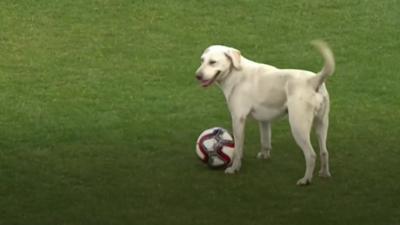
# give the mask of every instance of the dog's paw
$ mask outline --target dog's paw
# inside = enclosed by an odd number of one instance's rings
[[[323,178],[330,178],[331,176],[330,172],[329,171],[321,170],[319,172],[319,176]]]
[[[297,185],[299,186],[303,186],[311,184],[311,179],[309,178],[304,177],[302,178],[301,179],[297,181]]]
[[[225,174],[235,174],[236,170],[237,172],[238,170],[232,166],[225,169]]]
[[[234,174],[234,173],[239,171],[241,166],[241,162],[239,161],[233,161],[232,165],[229,167],[225,169],[225,174]]]
[[[262,151],[261,151],[257,153],[257,158],[260,159],[270,159],[271,157],[270,152]]]

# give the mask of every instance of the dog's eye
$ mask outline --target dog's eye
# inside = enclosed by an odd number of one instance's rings
[[[209,65],[213,65],[217,62],[215,60],[211,60],[210,62],[209,60]]]

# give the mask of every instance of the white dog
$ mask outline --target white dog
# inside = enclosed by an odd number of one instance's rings
[[[319,175],[323,177],[330,177],[328,151],[326,147],[326,141],[328,128],[329,96],[324,81],[334,72],[335,64],[333,54],[325,42],[321,41],[312,42],[320,51],[325,61],[325,65],[318,74],[309,71],[292,69],[279,69],[269,65],[257,63],[243,57],[238,49],[217,45],[211,46],[205,50],[201,57],[201,64],[196,73],[196,77],[204,88],[215,82],[223,90],[231,115],[235,146],[235,152],[232,165],[226,169],[225,173],[231,174],[240,170],[243,151],[245,120],[250,115],[259,122],[261,141],[261,150],[256,157],[263,159],[269,159],[271,149],[271,121],[288,113],[291,130],[295,140],[304,153],[306,164],[305,176],[296,182],[299,186],[311,183],[315,166],[316,154],[310,142],[310,132],[314,123],[319,142],[321,163]]]

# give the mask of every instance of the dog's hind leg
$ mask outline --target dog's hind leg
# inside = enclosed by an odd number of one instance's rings
[[[314,117],[313,110],[313,106],[304,101],[300,98],[292,99],[288,101],[289,120],[293,136],[296,142],[303,151],[306,163],[306,168],[304,177],[298,180],[297,185],[306,185],[311,183],[315,166],[316,154],[311,144],[310,137],[310,133]]]
[[[323,110],[322,108],[321,114],[318,114],[314,120],[316,133],[317,135],[320,151],[321,168],[319,172],[319,176],[324,177],[330,177],[331,175],[329,169],[329,154],[326,145],[327,136],[329,124],[328,113],[329,115],[329,105],[327,104]]]
[[[261,151],[257,154],[257,158],[262,159],[269,159],[270,157],[270,153],[272,148],[271,143],[271,126],[269,122],[267,121],[260,121],[259,124],[260,135],[261,145]]]

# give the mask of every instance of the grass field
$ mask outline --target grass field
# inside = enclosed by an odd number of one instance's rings
[[[283,1],[241,0],[237,1],[119,0],[56,0],[19,1],[1,0],[0,8],[0,225],[46,225],[133,224],[138,225],[183,224],[198,225],[227,224],[256,225],[265,224],[278,225],[283,224],[400,225],[400,122],[400,1],[342,0],[323,1],[313,0]],[[233,176],[207,169],[194,155],[194,142],[201,131],[209,127],[222,126],[231,129],[230,118],[222,93],[215,87],[203,90],[193,78],[201,52],[209,45],[218,43],[236,47],[248,58],[283,68],[299,68],[317,71],[323,66],[320,56],[308,43],[317,37],[328,41],[335,53],[338,68],[327,84],[332,99],[331,122],[328,145],[330,151],[332,179],[314,178],[312,185],[301,189],[294,184],[304,173],[304,160],[289,131],[288,121],[282,120],[273,125],[273,153],[271,161],[260,161],[254,158],[259,148],[258,126],[255,122],[248,123],[246,130],[245,157],[241,172]]]

